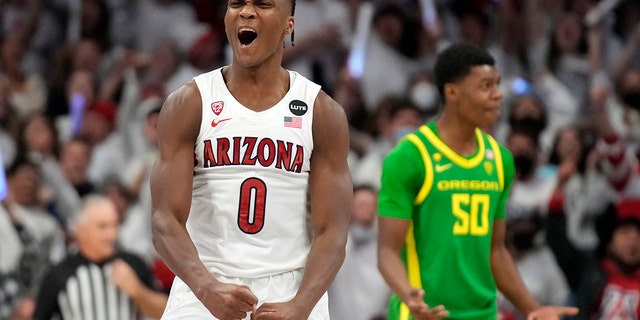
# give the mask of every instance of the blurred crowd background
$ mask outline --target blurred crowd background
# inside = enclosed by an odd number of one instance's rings
[[[295,40],[287,39],[283,65],[317,82],[345,108],[351,127],[351,151],[349,162],[355,186],[354,201],[346,260],[330,291],[332,319],[384,319],[389,290],[376,269],[376,201],[382,162],[386,154],[403,135],[436,117],[441,106],[431,71],[436,54],[453,42],[466,42],[488,49],[496,60],[504,99],[499,123],[488,130],[515,155],[516,175],[507,209],[508,245],[528,288],[543,304],[576,305],[597,310],[604,298],[589,272],[608,275],[609,269],[597,268],[608,258],[621,265],[621,274],[640,281],[640,112],[640,2],[633,0],[296,0]],[[227,0],[0,0],[0,152],[5,171],[0,189],[3,197],[0,209],[0,319],[29,319],[42,285],[41,275],[74,248],[75,237],[69,225],[85,197],[97,193],[110,197],[120,213],[119,248],[138,254],[148,265],[159,290],[168,291],[173,277],[157,256],[151,242],[149,176],[157,151],[155,131],[158,113],[166,96],[196,75],[230,63],[223,21]],[[638,306],[638,296],[623,290],[615,297],[624,301],[614,315]],[[499,301],[502,319],[522,319],[521,315],[500,296]],[[613,240],[620,225],[636,227],[620,245]]]

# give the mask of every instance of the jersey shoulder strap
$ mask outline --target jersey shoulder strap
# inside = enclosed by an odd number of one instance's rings
[[[484,135],[488,141],[494,156],[498,179],[500,191],[503,191],[505,183],[504,182],[505,178],[504,177],[504,166],[503,159],[500,146],[497,142],[491,135],[484,133]]]
[[[426,138],[421,132],[421,129],[406,136],[405,138],[413,144],[418,150],[421,156],[423,163],[425,167],[425,177],[421,188],[414,200],[414,205],[417,205],[421,203],[425,200],[429,193],[433,184],[434,175],[432,161],[429,153],[425,144]],[[425,124],[421,128],[426,126]]]

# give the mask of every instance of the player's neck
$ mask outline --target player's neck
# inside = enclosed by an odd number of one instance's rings
[[[255,111],[262,111],[267,109],[279,102],[289,90],[290,82],[288,71],[279,66],[276,70],[265,72],[261,71],[253,72],[245,68],[231,66],[223,70],[223,76],[228,89],[235,98],[237,100],[245,106]]]
[[[272,82],[275,76],[281,74],[284,69],[279,61],[268,59],[257,65],[244,65],[238,61],[234,61],[228,66],[223,69],[223,74],[227,82],[236,80],[242,83],[248,83],[263,84],[267,86],[274,84]]]
[[[460,121],[456,121],[456,118],[450,117],[445,113],[436,121],[436,127],[439,135],[443,142],[450,148],[457,153],[464,156],[474,154],[477,148],[477,143],[475,133],[476,128],[466,123]]]

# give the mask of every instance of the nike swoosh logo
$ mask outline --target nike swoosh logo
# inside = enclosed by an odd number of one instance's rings
[[[217,121],[216,120],[218,119],[214,119],[211,124],[212,127],[215,127],[222,122],[233,119],[231,118],[224,118],[226,119],[221,119]]]
[[[447,163],[449,164],[439,165],[441,164],[436,164],[435,169],[436,172],[439,173],[440,173],[447,170],[452,167],[453,164],[451,163]]]

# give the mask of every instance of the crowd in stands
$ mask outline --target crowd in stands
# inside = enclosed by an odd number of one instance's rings
[[[504,96],[500,119],[494,128],[484,128],[513,153],[517,171],[507,209],[507,243],[528,288],[542,304],[580,306],[580,319],[640,319],[640,1],[628,0],[296,0],[294,37],[285,42],[284,65],[316,82],[345,108],[351,128],[350,170],[356,188],[346,261],[330,291],[332,319],[385,319],[386,299],[391,292],[376,270],[376,200],[383,158],[402,136],[437,116],[441,103],[431,75],[436,54],[453,42],[465,42],[488,49],[496,60]],[[138,256],[152,274],[142,281],[158,292],[168,292],[173,276],[157,256],[151,240],[149,174],[157,153],[156,128],[158,114],[166,96],[196,75],[230,63],[223,21],[226,0],[1,0],[0,5],[0,156],[4,169],[0,195],[0,319],[32,319],[41,292],[51,292],[51,285],[42,276],[79,248],[74,226],[87,198],[100,195],[115,204],[119,225],[117,248]],[[498,297],[502,319],[524,319],[506,300]]]

